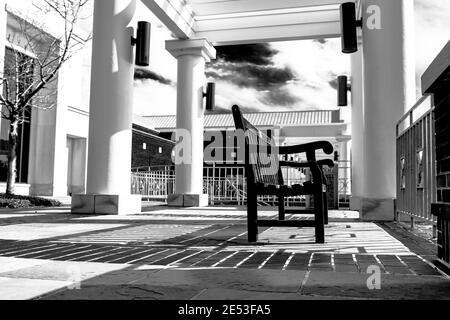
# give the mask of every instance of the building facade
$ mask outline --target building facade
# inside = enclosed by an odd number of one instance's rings
[[[91,67],[91,43],[88,31],[81,25],[75,29],[74,40],[81,44],[82,49],[78,51],[61,68],[53,85],[39,94],[46,99],[36,99],[36,107],[26,109],[26,121],[19,126],[19,137],[16,193],[28,195],[47,196],[64,196],[86,192],[87,153],[89,126],[90,77]],[[38,23],[48,12],[48,2],[44,0],[20,1],[0,1],[0,23],[4,24],[0,29],[0,46],[4,51],[4,58],[0,65],[3,75],[17,53],[32,61],[37,58],[28,41],[32,41],[25,35],[23,25],[27,25],[30,38],[33,33],[45,33],[48,38],[58,40],[58,25]],[[133,120],[133,166],[155,165],[169,162],[173,143],[158,136],[158,132],[150,127],[136,115]],[[6,187],[9,121],[2,119],[0,123],[0,192],[4,192]],[[45,52],[46,45],[44,42],[42,47]],[[92,16],[92,11],[85,16]],[[93,10],[89,6],[85,10]]]

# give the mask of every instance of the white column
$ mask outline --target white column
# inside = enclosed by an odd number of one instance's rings
[[[370,220],[394,220],[394,202],[396,195],[396,123],[402,116],[415,102],[415,79],[414,30],[414,5],[413,0],[362,0],[362,9],[364,20],[363,38],[364,90],[364,148],[365,160],[364,191],[362,207],[362,218]],[[380,19],[380,29],[369,29],[377,26],[376,19]]]
[[[6,0],[0,0],[0,78],[2,78],[4,74],[4,68],[6,43],[7,25]],[[3,84],[1,80],[0,83],[0,92],[3,92]],[[1,120],[0,122],[0,130],[1,128]],[[0,106],[1,110],[2,106]]]
[[[6,43],[7,25],[6,0],[0,0],[0,77],[2,77],[4,72],[5,50]],[[2,84],[0,82],[0,90],[2,88]]]
[[[94,14],[91,83],[90,114],[87,181],[87,195],[74,197],[72,206],[74,211],[78,213],[117,214],[137,213],[141,211],[140,197],[130,195],[132,135],[133,91],[134,63],[134,51],[131,42],[133,30],[129,25],[134,15],[136,7],[136,0],[95,0],[94,7]]]
[[[361,211],[362,202],[361,202],[364,192],[364,166],[365,162],[364,157],[364,117],[363,94],[364,89],[363,82],[363,77],[362,54],[363,49],[361,45],[359,50],[351,55],[351,94],[352,98],[351,105],[352,119],[351,123],[352,131],[351,154],[352,166],[352,195],[350,199],[350,209],[357,211]]]
[[[203,180],[204,112],[203,94],[205,83],[205,63],[215,58],[216,52],[213,46],[207,40],[202,39],[198,40],[172,40],[166,42],[166,48],[178,61],[177,106],[177,130],[182,130],[178,133],[183,136],[182,153],[176,151],[176,179],[175,194],[169,198],[169,205],[180,206],[204,206],[208,205],[208,195],[203,194]],[[189,133],[189,137],[186,137],[186,133]]]

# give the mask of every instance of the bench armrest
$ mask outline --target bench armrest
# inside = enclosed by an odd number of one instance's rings
[[[320,165],[318,166],[324,167],[322,166],[327,166],[331,169],[334,168],[335,164],[333,160],[329,159],[323,159],[325,160],[320,160],[316,162]]]
[[[301,168],[309,168],[314,165],[316,165],[319,163],[309,162],[304,162],[286,161],[280,161],[279,164],[282,167]]]
[[[334,168],[335,165],[333,161],[329,159],[324,159],[326,160],[320,160],[315,163],[313,162],[305,162],[285,161],[280,161],[280,166],[283,167],[302,168],[307,168],[312,166],[313,165],[318,164],[320,167],[327,166],[330,168]]]
[[[282,154],[286,155],[291,154],[304,153],[322,149],[323,150],[325,154],[332,154],[334,150],[332,144],[327,141],[317,141],[319,142],[314,142],[305,144],[288,146],[280,146],[279,149],[279,153]]]

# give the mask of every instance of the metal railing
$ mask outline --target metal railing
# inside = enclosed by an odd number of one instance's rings
[[[212,205],[246,205],[247,195],[246,178],[245,167],[239,166],[227,166],[211,164],[204,167],[204,175],[203,184],[204,192],[209,195],[209,203]],[[142,195],[144,201],[158,201],[165,202],[170,194],[174,194],[175,184],[175,170],[173,166],[153,166],[136,168],[132,170],[131,190],[132,194],[137,194]],[[343,196],[349,196],[349,178],[344,175],[338,179],[336,174],[338,170],[331,170],[325,174],[334,186],[332,190],[337,189],[344,193],[330,200],[330,207],[338,207],[337,199]],[[307,169],[282,168],[283,176],[287,185],[301,184],[309,179],[309,174]],[[300,207],[309,206],[308,196],[298,196],[296,197],[290,197],[285,199],[287,207],[300,206]],[[276,206],[278,202],[277,196],[261,196],[257,199],[260,206]]]
[[[209,195],[209,203],[212,205],[246,205],[247,197],[246,190],[245,167],[233,166],[212,166],[204,168],[204,175],[203,184],[204,192]],[[142,195],[143,200],[152,201],[167,201],[168,195],[173,194],[175,185],[175,172],[173,166],[161,166],[157,167],[143,167],[132,169],[131,193]],[[284,173],[289,177],[287,184],[298,184],[304,182],[306,177],[297,172],[289,172]],[[286,198],[286,206],[304,206],[306,198],[302,196]],[[277,197],[273,196],[259,196],[258,203],[263,206],[271,206],[277,204]]]
[[[245,167],[217,167],[214,165],[209,167],[204,167],[204,192],[209,195],[211,205],[230,204],[244,205],[246,202],[246,190]]]
[[[411,217],[411,226],[414,227],[414,219],[417,218],[431,222],[435,225],[436,219],[431,213],[431,204],[436,201],[437,196],[436,179],[436,157],[435,152],[434,109],[430,97],[422,97],[417,103],[408,113],[404,115],[397,125],[397,208],[396,216],[397,220],[401,219],[401,215],[406,215]]]
[[[175,183],[175,172],[173,168],[169,166],[159,166],[155,167],[150,167],[135,169],[132,170],[131,181],[131,194],[143,195],[143,200],[152,201],[161,201],[163,202],[167,200],[168,195],[173,194]]]
[[[342,160],[338,162],[338,185],[339,209],[350,209],[350,200],[352,193],[351,194],[352,186],[352,179],[351,181],[352,174],[351,161]]]

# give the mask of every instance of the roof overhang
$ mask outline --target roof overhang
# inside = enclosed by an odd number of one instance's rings
[[[296,40],[341,37],[339,7],[341,3],[356,0],[220,0],[141,0],[171,31],[178,39],[206,39],[214,45],[224,45]]]
[[[341,123],[339,124],[313,125],[301,126],[294,126],[286,127],[282,128],[280,132],[280,136],[286,138],[297,138],[302,137],[307,138],[311,137],[318,138],[328,138],[341,136],[344,134],[348,127],[346,123]]]

